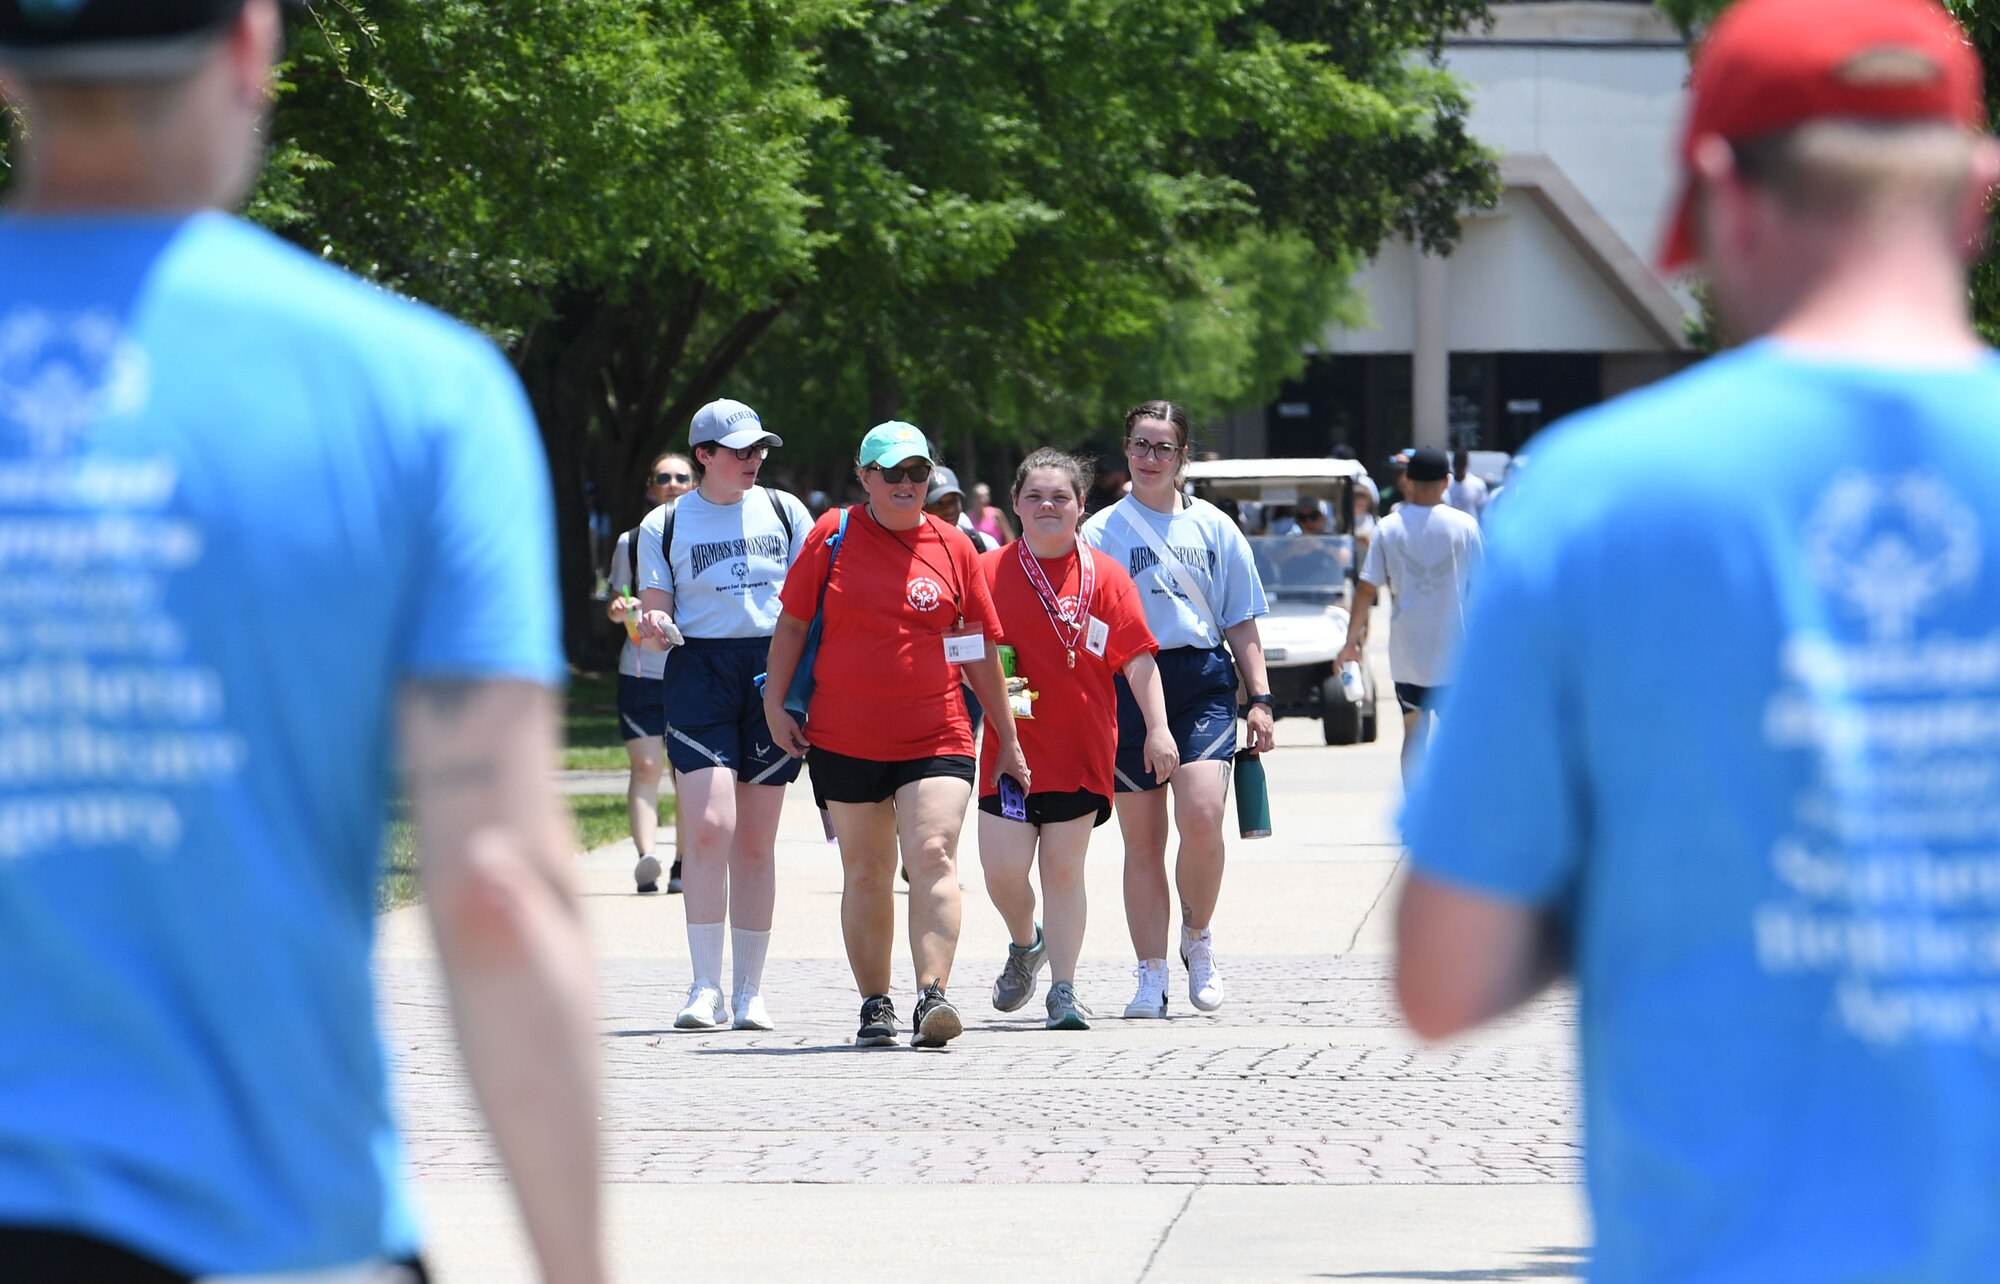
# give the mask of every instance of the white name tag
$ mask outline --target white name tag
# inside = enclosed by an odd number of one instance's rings
[[[1108,625],[1098,617],[1088,617],[1084,644],[1087,652],[1103,658],[1108,642]]]
[[[983,630],[976,629],[965,633],[945,633],[944,638],[944,650],[947,661],[956,664],[974,663],[984,659],[987,650]]]

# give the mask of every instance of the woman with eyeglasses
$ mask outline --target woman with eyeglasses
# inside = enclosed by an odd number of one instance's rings
[[[683,889],[693,980],[674,1027],[703,1031],[733,1022],[736,1029],[772,1029],[761,987],[775,900],[774,848],[785,788],[800,767],[767,736],[758,684],[780,612],[779,595],[788,569],[798,557],[812,523],[802,503],[791,494],[756,485],[764,457],[783,440],[764,429],[755,411],[739,402],[719,399],[700,408],[689,433],[695,486],[656,524],[650,516],[641,531],[642,636],[653,647],[673,646],[665,674],[668,754],[677,772],[680,806],[686,817]],[[725,1008],[721,988],[725,927],[734,971],[730,1003]]]
[[[1041,966],[1051,970],[1045,1027],[1062,1030],[1087,1030],[1091,1013],[1076,998],[1075,981],[1086,921],[1084,862],[1092,831],[1111,816],[1118,723],[1114,676],[1124,675],[1142,712],[1146,731],[1142,752],[1145,767],[1163,782],[1173,774],[1179,755],[1166,715],[1154,657],[1157,650],[1132,580],[1115,559],[1078,541],[1086,472],[1083,461],[1045,447],[1031,453],[1016,472],[1011,496],[1023,535],[1013,545],[983,554],[979,563],[992,595],[1002,635],[1014,653],[1014,674],[1030,713],[1016,724],[1025,756],[1036,773],[1033,791],[1012,791],[1006,778],[994,782],[998,743],[986,739],[979,811],[980,855],[989,895],[1009,927],[1010,946],[991,998],[996,1009],[1015,1012],[1032,998]],[[1039,867],[1045,922],[1038,924],[1030,870]]]
[[[627,626],[628,636],[620,650],[616,701],[620,727],[629,765],[627,796],[629,829],[638,855],[634,875],[637,893],[657,893],[662,869],[656,850],[659,790],[664,770],[665,709],[663,676],[667,655],[644,648],[633,634],[640,611],[638,557],[640,527],[619,535],[610,568],[612,594],[607,613],[612,622]],[[693,486],[689,460],[672,451],[657,456],[648,472],[646,495],[656,512],[671,506]],[[677,808],[675,856],[667,886],[669,894],[681,891],[682,826]]]
[[[1169,401],[1155,400],[1136,405],[1125,417],[1125,449],[1132,479],[1130,494],[1086,520],[1082,537],[1127,567],[1139,591],[1149,626],[1161,649],[1157,664],[1181,763],[1172,780],[1173,820],[1181,838],[1173,872],[1182,914],[1177,950],[1187,970],[1190,1003],[1201,1012],[1221,1007],[1227,992],[1215,955],[1210,922],[1219,898],[1224,861],[1224,810],[1236,742],[1236,695],[1239,671],[1248,696],[1248,752],[1263,753],[1272,746],[1272,702],[1256,618],[1268,610],[1248,541],[1235,523],[1213,505],[1183,494],[1181,484],[1190,433],[1186,412]],[[1171,903],[1165,861],[1168,822],[1167,789],[1144,762],[1145,724],[1130,687],[1120,678],[1116,809],[1125,846],[1124,891],[1129,932],[1138,958],[1136,994],[1124,1013],[1127,1018],[1164,1018]]]
[[[974,744],[967,710],[957,691],[962,672],[986,711],[998,769],[1028,786],[1030,777],[1006,704],[990,595],[966,535],[923,511],[935,460],[927,437],[911,424],[891,421],[869,430],[855,462],[865,502],[821,517],[787,580],[764,693],[764,713],[776,744],[809,763],[816,797],[828,808],[843,863],[842,930],[862,1005],[856,1046],[887,1046],[897,1041],[898,1021],[890,992],[897,860],[908,869],[909,934],[919,992],[913,1014],[912,1047],[939,1047],[962,1032],[962,1019],[946,994],[960,929],[961,903],[955,864],[957,843],[975,782]],[[782,706],[816,611],[822,613],[822,633],[814,669],[815,689],[803,728]]]

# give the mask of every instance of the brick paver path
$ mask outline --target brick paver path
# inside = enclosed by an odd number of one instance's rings
[[[1474,1044],[1420,1047],[1396,1028],[1385,964],[1377,959],[1223,959],[1233,999],[1217,1015],[1194,1015],[1177,989],[1169,1023],[1120,1021],[1130,971],[1108,963],[1083,965],[1078,991],[1101,1017],[1089,1033],[1043,1031],[1039,999],[1012,1016],[990,1009],[982,960],[962,960],[954,989],[969,1030],[944,1053],[851,1049],[857,1004],[842,962],[773,961],[765,991],[780,1030],[769,1034],[675,1032],[670,1021],[683,998],[678,969],[614,962],[601,971],[606,1076],[606,1178],[618,1182],[740,1182],[1571,1183],[1581,1180],[1569,994],[1549,995]],[[444,1179],[500,1176],[454,1059],[436,971],[424,962],[382,964],[389,1040],[412,1160],[420,1176]],[[898,994],[899,1013],[907,1026],[912,998]]]

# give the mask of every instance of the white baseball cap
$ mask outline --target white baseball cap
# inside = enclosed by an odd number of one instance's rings
[[[728,399],[718,399],[705,404],[693,416],[689,439],[691,448],[703,444],[714,444],[724,448],[739,449],[761,443],[777,446],[783,446],[782,438],[765,430],[756,411],[744,403]]]

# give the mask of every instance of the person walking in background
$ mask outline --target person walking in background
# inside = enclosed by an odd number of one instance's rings
[[[1450,708],[1403,818],[1413,869],[1400,909],[1398,988],[1410,1024],[1432,1038],[1484,1022],[1523,1001],[1566,965],[1578,979],[1593,1277],[1609,1281],[2000,1279],[2000,1123],[1993,786],[2000,671],[1992,662],[2000,588],[2000,368],[1968,316],[1967,265],[1979,252],[2000,150],[1984,133],[1981,71],[1969,36],[1930,0],[1741,0],[1698,46],[1665,268],[1701,261],[1721,326],[1742,344],[1675,377],[1549,428],[1497,514]]]
[[[926,494],[926,512],[955,527],[971,539],[976,551],[983,553],[1000,547],[1002,541],[988,536],[979,530],[963,509],[964,493],[953,470],[939,464],[931,475]]]
[[[1346,643],[1335,662],[1360,661],[1378,593],[1386,588],[1392,595],[1390,668],[1406,731],[1400,760],[1406,785],[1422,755],[1444,688],[1449,682],[1465,627],[1465,598],[1484,549],[1479,525],[1472,517],[1441,503],[1451,476],[1444,453],[1430,447],[1414,451],[1406,467],[1406,500],[1378,525],[1357,584]]]
[[[628,823],[637,854],[634,876],[637,893],[657,893],[663,866],[656,853],[659,789],[665,768],[664,652],[645,649],[636,636],[640,606],[638,597],[640,529],[635,528],[618,536],[610,571],[612,594],[607,613],[612,622],[627,626],[628,637],[620,648],[616,710],[629,765],[627,795]],[[692,487],[691,464],[684,456],[669,452],[658,456],[648,470],[647,497],[655,509],[671,505]],[[683,815],[677,805],[675,855],[668,875],[667,892],[682,891]]]
[[[993,989],[993,1006],[1004,1012],[1016,1011],[1034,997],[1038,970],[1046,963],[1052,973],[1044,1023],[1051,1029],[1085,1030],[1089,1016],[1074,991],[1086,920],[1084,861],[1092,830],[1111,816],[1118,723],[1114,675],[1123,674],[1145,719],[1144,766],[1160,782],[1170,779],[1179,759],[1159,683],[1155,644],[1130,577],[1110,556],[1080,543],[1081,500],[1087,489],[1082,461],[1045,447],[1030,454],[1017,471],[1012,493],[1023,536],[1013,546],[986,554],[980,562],[1005,641],[1014,649],[1015,678],[1025,683],[1030,714],[1016,721],[1023,753],[1036,774],[1032,793],[996,774],[1000,740],[990,735],[984,743],[979,811],[980,856],[989,895],[1010,929],[1008,956]],[[1038,923],[1030,869],[1039,871],[1047,926]]]
[[[1488,483],[1470,471],[1469,450],[1459,449],[1453,453],[1451,461],[1451,478],[1444,493],[1443,504],[1479,520],[1489,495]]]
[[[0,75],[22,120],[8,209],[0,221],[0,529],[7,533],[9,584],[91,584],[99,609],[78,612],[69,593],[0,597],[9,768],[0,784],[0,973],[9,979],[0,1036],[0,1276],[20,1281],[184,1281],[199,1277],[414,1281],[422,1239],[406,1185],[370,968],[392,747],[398,745],[428,910],[465,1059],[546,1281],[601,1280],[594,979],[567,875],[575,838],[553,785],[562,677],[551,493],[539,436],[511,367],[485,338],[218,211],[243,199],[256,173],[281,33],[273,0],[72,3],[0,5]],[[129,525],[141,532],[138,557],[104,534]],[[57,740],[98,746],[88,756],[37,748]]]
[[[992,502],[990,487],[985,483],[975,483],[971,494],[968,514],[975,529],[992,540],[995,547],[1003,546],[1017,537],[1005,513]]]
[[[690,445],[696,488],[668,508],[656,509],[641,526],[641,636],[650,647],[674,647],[663,677],[669,754],[676,769],[687,835],[683,872],[686,924],[693,974],[687,1000],[673,1021],[677,1029],[714,1029],[732,1021],[736,1029],[770,1030],[773,1026],[761,991],[775,902],[775,845],[785,788],[797,776],[800,764],[773,743],[763,718],[759,682],[780,611],[778,599],[787,569],[797,559],[811,524],[803,503],[789,493],[756,485],[769,449],[784,445],[744,403],[719,399],[702,406],[691,420]],[[734,972],[730,1004],[724,1008],[720,984],[726,933]]]
[[[1165,1017],[1170,894],[1166,870],[1167,789],[1171,787],[1180,842],[1173,871],[1181,909],[1178,951],[1187,971],[1190,1002],[1201,1011],[1215,1011],[1227,998],[1223,976],[1215,957],[1211,921],[1219,898],[1225,855],[1222,825],[1236,737],[1238,679],[1248,694],[1249,752],[1264,753],[1272,746],[1273,704],[1256,620],[1268,609],[1247,539],[1235,523],[1206,501],[1183,495],[1180,484],[1191,429],[1184,409],[1158,399],[1135,406],[1125,417],[1126,446],[1133,480],[1130,496],[1085,521],[1083,539],[1127,568],[1137,587],[1150,630],[1161,649],[1156,659],[1180,762],[1170,786],[1153,774],[1146,762],[1146,724],[1129,682],[1118,679],[1119,726],[1115,805],[1125,846],[1124,891],[1128,926],[1137,957],[1137,988],[1126,1017]]]
[[[1086,515],[1093,514],[1120,502],[1132,489],[1132,476],[1125,458],[1117,454],[1107,454],[1099,457],[1094,468],[1091,489],[1086,499]]]
[[[962,1019],[947,995],[962,911],[955,850],[975,781],[974,743],[965,704],[955,697],[962,669],[986,711],[988,733],[998,741],[997,769],[1032,787],[1006,700],[997,651],[992,603],[972,545],[961,532],[922,511],[934,463],[928,439],[913,425],[892,420],[868,431],[857,454],[856,470],[867,501],[818,521],[786,580],[764,695],[764,714],[777,747],[808,762],[816,798],[829,810],[843,864],[842,927],[848,957],[862,1000],[856,1046],[888,1046],[898,1037],[891,987],[894,884],[899,857],[909,876],[909,934],[920,994],[913,1015],[913,1047],[939,1047],[963,1032]],[[782,706],[816,613],[823,619],[807,723],[803,728]]]

